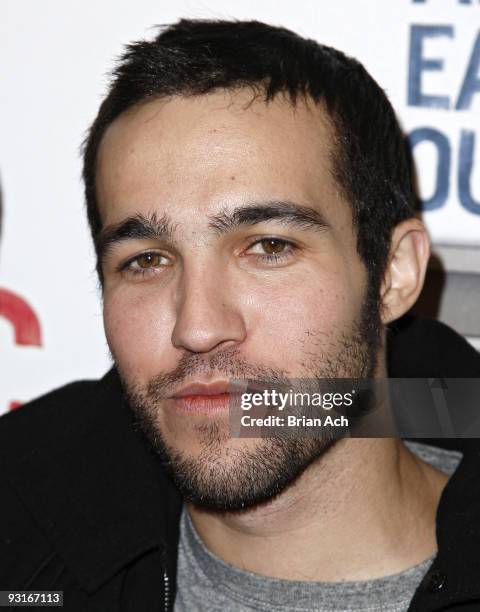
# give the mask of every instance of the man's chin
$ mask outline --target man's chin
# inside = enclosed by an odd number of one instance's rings
[[[243,511],[268,502],[291,486],[311,464],[321,457],[335,443],[332,439],[304,437],[252,438],[231,438],[228,420],[217,418],[199,418],[184,420],[159,420],[159,413],[154,405],[131,396],[130,403],[135,413],[137,426],[141,429],[158,455],[166,471],[186,501],[200,508],[212,511],[227,512]]]
[[[162,458],[165,468],[186,501],[200,508],[212,511],[226,512],[243,511],[268,502],[284,491],[298,479],[308,466],[321,457],[333,444],[334,440],[279,438],[217,440],[213,438],[210,444],[203,444],[198,452],[184,451],[161,442],[161,448],[156,444],[156,450]]]

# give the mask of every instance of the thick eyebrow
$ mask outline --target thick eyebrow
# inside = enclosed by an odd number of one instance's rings
[[[174,225],[167,215],[158,218],[154,211],[148,218],[140,213],[127,218],[116,224],[107,226],[100,231],[95,240],[95,245],[97,254],[100,261],[104,259],[110,250],[116,245],[126,240],[145,239],[155,239],[172,240],[174,232]]]
[[[288,201],[270,201],[261,203],[249,204],[237,208],[232,211],[225,211],[213,216],[208,226],[218,234],[222,234],[230,231],[240,226],[248,225],[252,225],[271,220],[276,220],[286,224],[292,225],[302,229],[312,229],[318,231],[322,231],[328,228],[329,225],[321,213],[314,208]]]

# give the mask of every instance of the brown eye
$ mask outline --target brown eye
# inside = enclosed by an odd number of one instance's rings
[[[285,249],[286,245],[286,242],[281,240],[272,238],[263,239],[260,243],[265,253],[270,255],[282,253]]]
[[[155,253],[145,253],[139,256],[138,256],[136,260],[140,268],[144,269],[159,266],[162,258],[161,254]]]
[[[265,266],[268,265],[277,267],[281,267],[288,263],[292,259],[293,259],[298,248],[294,243],[286,239],[269,236],[270,237],[260,238],[253,243],[244,254],[252,257],[251,261],[253,265]]]

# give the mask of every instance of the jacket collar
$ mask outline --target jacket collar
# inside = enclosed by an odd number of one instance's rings
[[[164,474],[159,460],[142,436],[134,430],[131,412],[124,402],[117,372],[113,368],[98,383],[75,383],[51,394],[51,402],[40,402],[29,411],[29,429],[36,429],[34,440],[25,438],[18,448],[15,466],[11,470],[11,482],[57,551],[87,591],[94,591],[129,562],[150,550],[160,546],[175,549],[175,560],[178,536],[177,529],[182,502],[176,489]],[[36,418],[38,426],[31,428]]]
[[[480,455],[480,441],[475,439],[460,440],[463,457],[454,473],[449,480],[441,496],[437,510],[436,529],[438,552],[433,564],[422,583],[417,590],[410,609],[423,611],[442,609],[446,605],[480,599],[480,484],[479,477]]]

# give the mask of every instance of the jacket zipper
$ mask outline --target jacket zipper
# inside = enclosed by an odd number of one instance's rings
[[[164,567],[163,574],[163,580],[164,602],[164,612],[170,612],[171,606],[171,601],[170,582],[168,574],[166,569]]]

